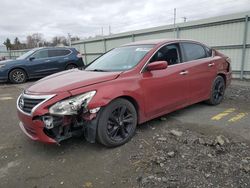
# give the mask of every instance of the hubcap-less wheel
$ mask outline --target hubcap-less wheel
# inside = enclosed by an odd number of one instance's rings
[[[122,140],[127,138],[130,134],[129,134],[132,129],[133,125],[133,116],[132,114],[126,106],[121,106],[114,109],[114,110],[110,115],[108,119],[107,133],[110,138],[111,139],[115,141],[122,141]]]
[[[131,139],[134,134],[136,128],[137,122],[137,113],[135,108],[133,104],[127,100],[125,99],[121,99],[121,98],[113,101],[108,105],[101,110],[99,116],[97,131],[97,137],[98,141],[106,146],[111,147],[113,147],[121,145],[125,143],[129,140]]]
[[[224,77],[218,76],[217,76],[214,81],[213,83],[210,99],[206,101],[208,104],[215,105],[220,104],[223,99],[223,98],[225,91],[225,82],[223,78]]]
[[[224,93],[224,80],[218,79],[215,81],[213,93],[213,97],[215,102],[218,103],[222,100]]]
[[[26,75],[26,74],[23,70],[19,69],[16,69],[10,72],[10,78],[9,78],[12,83],[21,83],[25,82],[27,78]]]

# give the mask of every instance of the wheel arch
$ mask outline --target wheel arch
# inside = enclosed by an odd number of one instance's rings
[[[66,64],[65,69],[66,70],[68,66],[73,65],[77,67],[79,67],[76,63],[72,62],[70,62]]]
[[[217,76],[221,76],[223,78],[225,85],[227,85],[226,80],[226,75],[223,73],[218,73]]]
[[[26,69],[22,67],[12,67],[8,72],[8,78],[9,80],[9,76],[11,72],[12,71],[16,69],[20,69],[24,71],[26,74],[27,78],[29,78],[29,75]]]
[[[137,100],[134,98],[128,95],[122,95],[120,96],[119,96],[111,100],[109,103],[117,99],[122,98],[120,99],[125,99],[132,103],[132,104],[135,108],[137,113],[137,123],[139,123],[141,119],[141,109]]]

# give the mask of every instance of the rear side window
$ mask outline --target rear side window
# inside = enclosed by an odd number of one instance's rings
[[[48,58],[48,50],[41,50],[37,52],[31,57],[34,57],[35,59]]]
[[[49,57],[50,57],[65,56],[70,54],[71,51],[66,49],[61,49],[63,50],[49,50]]]
[[[207,57],[207,55],[204,48],[201,45],[193,43],[182,43],[183,48],[185,53],[186,59],[186,61],[190,61],[199,59]]]

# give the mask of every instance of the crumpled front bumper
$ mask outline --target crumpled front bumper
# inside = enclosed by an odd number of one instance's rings
[[[18,112],[18,116],[20,120],[20,121],[19,125],[21,129],[27,136],[33,140],[34,140],[46,143],[53,144],[57,143],[56,140],[53,139],[46,135],[43,130],[44,130],[45,125],[44,124],[42,121],[37,119],[33,120],[31,116],[26,115],[19,111]]]

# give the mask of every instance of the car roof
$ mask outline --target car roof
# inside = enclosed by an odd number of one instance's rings
[[[158,45],[166,43],[175,42],[192,42],[201,43],[193,40],[185,39],[154,39],[152,40],[147,40],[139,41],[128,43],[122,46],[138,45]]]
[[[34,48],[34,50],[48,49],[69,49],[73,50],[76,48],[70,47],[37,47],[39,48]]]

